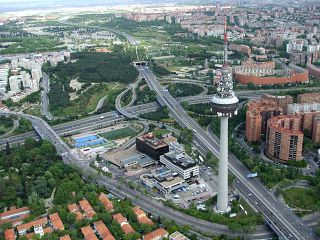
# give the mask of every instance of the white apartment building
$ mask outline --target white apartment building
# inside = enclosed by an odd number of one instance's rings
[[[6,87],[8,82],[9,70],[9,64],[1,64],[0,67],[0,93],[4,94],[6,91]]]
[[[172,151],[160,156],[160,162],[166,166],[169,169],[176,173],[185,180],[188,179],[199,176],[199,166],[191,157],[184,153],[173,151]]]
[[[21,75],[17,75],[15,76],[11,76],[9,79],[9,83],[11,92],[15,94],[21,92],[21,88],[20,90],[22,80],[22,76]]]

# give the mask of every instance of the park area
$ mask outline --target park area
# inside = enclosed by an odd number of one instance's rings
[[[319,209],[319,197],[313,189],[297,187],[293,187],[285,190],[281,192],[282,195],[285,201],[290,207],[295,209],[298,211],[302,210],[306,210],[306,212],[314,211]]]

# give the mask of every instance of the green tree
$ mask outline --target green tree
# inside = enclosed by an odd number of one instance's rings
[[[28,198],[28,204],[30,209],[32,213],[33,214],[37,216],[40,215],[45,212],[45,208],[44,201],[39,195],[37,192],[32,192],[32,193]]]

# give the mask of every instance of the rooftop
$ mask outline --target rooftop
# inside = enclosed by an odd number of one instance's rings
[[[165,152],[164,157],[170,161],[174,164],[183,169],[187,169],[196,166],[196,161],[194,160],[188,155],[187,154],[175,151],[171,151],[171,152],[166,153]]]
[[[95,228],[99,234],[102,239],[105,240],[115,240],[115,239],[110,232],[102,220],[98,220],[100,221],[97,221],[93,223]]]
[[[57,230],[63,230],[65,229],[62,221],[59,215],[57,214],[59,213],[56,213],[49,215],[49,218],[52,224],[54,229]]]
[[[168,232],[164,229],[163,228],[159,228],[143,236],[143,240],[151,240],[158,239],[168,236]]]
[[[85,199],[84,199],[80,201],[79,200],[79,204],[81,208],[85,213],[88,218],[92,218],[95,214],[96,216],[96,213],[89,202]]]
[[[0,213],[0,219],[8,217],[12,215],[19,214],[29,214],[30,212],[29,208],[27,207],[21,207],[23,208],[14,209],[7,211],[3,213]]]
[[[85,226],[87,227],[83,227],[82,226],[81,231],[84,236],[86,240],[99,240],[95,234],[93,230],[90,226]]]
[[[4,239],[7,240],[14,240],[16,239],[14,229],[12,228],[10,229],[6,229],[4,232]]]
[[[149,134],[146,134],[142,136],[137,137],[137,139],[142,140],[140,141],[144,141],[149,145],[150,145],[154,148],[161,148],[165,146],[167,146],[167,144],[162,140],[155,137],[152,133],[147,133]]]
[[[65,235],[61,237],[60,236],[59,240],[71,240],[71,237],[69,235]]]
[[[112,211],[113,209],[113,204],[109,199],[104,193],[100,193],[99,198],[99,199],[107,210]]]
[[[45,216],[44,218],[41,218],[37,220],[17,226],[17,228],[18,232],[31,229],[32,227],[36,226],[43,225],[47,224],[48,220]]]
[[[142,165],[148,164],[150,162],[154,162],[154,160],[148,156],[144,154],[138,154],[122,160],[121,159],[121,163],[124,165],[127,165],[133,162],[137,162]]]

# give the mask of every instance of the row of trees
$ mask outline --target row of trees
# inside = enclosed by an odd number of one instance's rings
[[[168,90],[173,97],[177,97],[192,96],[200,94],[203,90],[204,89],[200,86],[192,84],[184,83],[173,83],[169,84]]]

